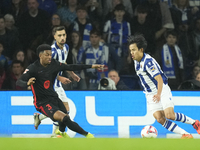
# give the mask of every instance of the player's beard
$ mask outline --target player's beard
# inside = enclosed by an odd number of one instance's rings
[[[63,43],[61,42],[58,44],[62,46],[66,43],[64,41]]]

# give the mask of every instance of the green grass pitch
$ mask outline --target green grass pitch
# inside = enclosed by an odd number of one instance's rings
[[[200,139],[167,139],[161,138],[153,139],[131,138],[96,138],[92,139],[80,138],[73,138],[69,139],[61,138],[0,138],[0,150],[65,150],[119,150],[172,150],[199,150],[200,148]]]

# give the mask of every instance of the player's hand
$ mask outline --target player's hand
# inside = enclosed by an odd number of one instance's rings
[[[104,65],[94,64],[93,63],[92,68],[99,69],[101,69],[105,66]]]
[[[74,81],[79,82],[80,81],[80,77],[73,72],[71,75],[71,77],[72,77]]]
[[[161,95],[157,94],[153,96],[153,101],[157,103],[160,101],[160,96]]]
[[[58,79],[62,84],[67,84],[71,83],[71,80],[65,77],[59,76]]]
[[[35,77],[33,77],[29,79],[27,83],[28,87],[29,86],[35,83],[35,79],[36,81]]]

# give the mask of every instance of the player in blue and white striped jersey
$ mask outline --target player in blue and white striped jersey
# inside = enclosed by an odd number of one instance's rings
[[[53,29],[55,42],[51,47],[52,49],[52,59],[56,59],[58,61],[62,63],[66,63],[67,58],[69,50],[69,48],[67,44],[65,44],[67,35],[64,26],[58,26]],[[62,86],[61,82],[66,84],[72,82],[68,79],[63,77],[61,77],[62,73],[62,71],[58,73],[58,78],[55,79],[54,88],[57,93],[59,97],[62,101],[66,108],[67,112],[69,112],[69,110],[68,99]],[[46,115],[40,114],[35,113],[34,116],[35,128],[37,129],[40,123],[40,121],[48,117]],[[78,82],[80,81],[80,78],[72,71],[67,71],[73,79],[74,80]],[[52,133],[54,137],[55,135],[55,130],[59,128],[58,122],[54,122],[53,125],[53,129]]]
[[[144,93],[146,94],[147,103],[147,107],[151,110],[155,119],[167,129],[172,132],[179,134],[182,134],[182,138],[193,138],[193,136],[192,135],[181,128],[176,124],[170,120],[178,121],[189,124],[193,125],[193,126],[197,131],[200,135],[200,122],[189,117],[181,113],[175,113],[174,110],[174,103],[173,103],[171,90],[168,84],[167,78],[154,58],[153,58],[149,55],[145,53],[144,52],[147,46],[147,42],[142,34],[134,34],[136,35],[128,37],[129,48],[132,58],[134,61],[135,66],[135,70],[140,79],[140,81],[144,89]]]

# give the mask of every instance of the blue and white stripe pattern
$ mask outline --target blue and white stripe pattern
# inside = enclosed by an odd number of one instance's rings
[[[144,53],[144,55],[140,62],[139,62],[135,60],[134,61],[135,68],[136,72],[140,79],[142,85],[144,89],[144,93],[149,94],[147,93],[152,94],[157,93],[157,82],[154,77],[158,75],[162,75],[161,76],[163,80],[163,83],[166,84],[168,83],[166,75],[164,74],[159,65],[154,58],[153,58],[148,54]]]
[[[175,121],[179,121],[185,123],[186,121],[186,116],[184,114],[180,113],[175,113]]]
[[[130,24],[129,22],[124,21],[121,23],[119,23],[115,20],[117,19],[111,19],[113,20],[108,20],[105,24],[104,29],[104,33],[108,34],[107,43],[112,44],[115,48],[116,52],[118,55],[119,56],[123,55],[121,54],[123,50],[122,47],[123,49],[123,44],[126,44],[127,42],[127,37],[130,36],[131,33]]]
[[[91,23],[87,23],[85,26],[85,28],[83,34],[83,39],[82,46],[84,49],[90,46],[91,45],[90,38],[90,32],[92,29],[92,24]],[[74,22],[74,26],[73,30],[78,31],[79,31],[79,25],[75,20]]]
[[[173,122],[168,120],[166,120],[163,126],[163,127],[172,132],[174,131],[174,130],[177,126],[178,125]]]
[[[109,50],[108,46],[107,46],[100,42],[98,51],[96,53],[94,50],[92,46],[90,46],[90,47],[86,49],[85,54],[86,55],[85,64],[91,65],[92,64],[101,64],[108,65],[109,57]],[[93,74],[97,75],[97,70],[92,68],[86,70],[87,72],[91,72]],[[90,81],[88,82],[93,83],[98,83],[98,80],[96,79],[90,79]]]
[[[66,44],[64,44],[63,49],[63,50],[60,49],[56,43],[56,42],[51,46],[52,50],[52,58],[57,60],[58,61],[62,63],[66,63],[67,58],[69,50],[69,46]],[[61,82],[57,79],[55,79],[55,82],[54,87],[62,87],[62,86]],[[62,71],[57,74],[62,75]]]

